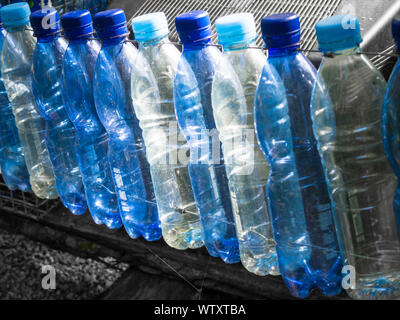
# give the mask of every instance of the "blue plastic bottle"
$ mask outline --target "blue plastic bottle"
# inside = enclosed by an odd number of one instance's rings
[[[65,37],[70,41],[62,62],[65,106],[69,117],[76,129],[75,138],[75,147],[86,195],[88,206],[94,221],[98,224],[104,223],[108,228],[118,228],[122,226],[121,218],[119,213],[118,204],[107,156],[108,144],[108,136],[96,113],[93,94],[92,85],[95,64],[100,48],[98,41],[92,39],[93,29],[92,19],[88,10],[80,10],[67,13],[60,18],[64,31]]]
[[[384,144],[386,153],[389,161],[399,181],[400,181],[400,125],[399,127],[400,113],[400,61],[398,61],[392,73],[388,86],[384,102],[382,123]],[[392,23],[392,33],[395,40],[397,49],[400,50],[400,20],[394,19]],[[400,183],[397,188],[396,197],[394,203],[394,207],[398,225],[399,233],[400,231]]]
[[[354,284],[347,291],[351,297],[361,299],[392,299],[400,297],[400,242],[393,205],[398,181],[385,155],[382,133],[382,108],[386,87],[386,82],[381,74],[361,51],[359,45],[362,41],[358,18],[353,15],[331,17],[321,21],[315,26],[320,49],[324,54],[312,99],[312,109],[313,125],[331,194],[332,200],[335,206],[335,220],[346,265],[352,267],[352,274],[356,276]]]
[[[174,108],[173,93],[174,79],[181,55],[178,49],[168,39],[169,28],[166,16],[161,12],[156,12],[133,18],[131,23],[136,39],[139,43],[139,52],[134,65],[135,70],[132,74],[132,94],[133,104],[143,132],[147,156],[150,166],[162,229],[163,238],[170,246],[181,250],[198,248],[204,245],[201,232],[201,227],[190,179],[186,153],[188,149],[188,145],[178,125]]]
[[[135,238],[142,236],[149,241],[160,240],[161,232],[154,192],[141,129],[133,107],[131,93],[131,80],[132,66],[137,55],[137,50],[132,43],[125,41],[128,33],[124,11],[120,9],[114,9],[101,12],[95,15],[94,21],[97,34],[103,43],[95,66],[94,85],[94,99],[98,115],[109,135],[108,159],[110,164],[120,209],[121,216],[125,227],[130,237]],[[136,72],[144,72],[143,69]]]
[[[258,275],[279,274],[278,264],[274,240],[272,234],[272,226],[268,210],[268,202],[265,190],[269,172],[269,166],[256,138],[254,123],[254,103],[256,90],[266,58],[261,49],[256,49],[255,41],[257,37],[255,24],[253,15],[249,13],[240,13],[217,18],[216,23],[219,43],[223,48],[223,55],[217,65],[212,90],[212,103],[216,125],[219,131],[222,144],[231,195],[231,200],[235,217],[241,260],[246,269]]]
[[[14,190],[19,189],[25,192],[30,192],[29,174],[26,165],[23,152],[19,138],[14,116],[12,112],[12,107],[7,95],[7,93],[1,78],[1,71],[0,73],[0,161],[1,173],[5,183],[10,190]],[[0,18],[0,52],[1,52],[6,34]]]
[[[240,261],[238,243],[224,162],[217,130],[215,124],[211,102],[211,94],[216,65],[222,53],[213,44],[211,40],[212,32],[208,13],[204,11],[194,11],[177,16],[175,22],[178,33],[183,46],[183,53],[179,63],[174,85],[174,101],[179,125],[188,142],[190,150],[189,171],[202,226],[205,244],[210,254],[215,257],[220,257],[225,263],[236,263]]]
[[[262,21],[263,38],[269,51],[269,57],[261,77],[256,98],[256,118],[258,137],[271,166],[271,172],[268,184],[268,191],[280,269],[287,286],[293,295],[303,298],[307,297],[312,288],[319,287],[324,295],[332,296],[341,292],[341,276],[342,266],[333,219],[332,208],[322,165],[313,131],[310,110],[311,96],[317,73],[312,65],[299,50],[300,40],[300,23],[297,15],[288,13],[265,17]]]
[[[62,94],[62,70],[61,65],[63,56],[68,45],[64,38],[60,37],[60,21],[58,13],[54,8],[35,11],[30,18],[37,41],[33,57],[33,65],[32,69],[33,77],[33,88],[37,108],[46,122],[46,133],[45,140],[54,170],[57,188],[60,198],[63,203],[73,214],[80,215],[85,213],[87,209],[87,205],[81,175],[75,150],[75,129],[67,114]]]
[[[8,5],[1,8],[1,15],[3,23],[7,31],[7,35],[2,47],[1,58],[2,78],[10,101],[12,105],[13,112],[27,167],[30,177],[30,183],[33,191],[39,198],[48,199],[54,199],[58,198],[53,170],[45,142],[45,121],[41,117],[36,108],[32,88],[32,72],[31,74],[33,52],[36,44],[36,40],[29,28],[29,23],[30,9],[28,4],[20,2]]]

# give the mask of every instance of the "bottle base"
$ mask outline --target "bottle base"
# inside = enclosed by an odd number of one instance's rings
[[[124,224],[124,226],[126,231],[130,237],[130,238],[135,239],[142,237],[147,241],[151,242],[160,240],[162,236],[162,233],[158,223],[146,227],[129,224],[130,225]]]
[[[70,203],[62,201],[64,206],[65,207],[74,215],[81,216],[79,215],[83,215],[87,212],[87,208],[88,209],[85,202],[79,205],[78,203],[80,202],[76,201],[74,203]]]
[[[38,198],[46,200],[54,200],[59,198],[59,194],[58,193],[55,189],[53,190],[48,190],[38,189],[32,186],[33,192]]]
[[[106,227],[110,229],[117,229],[121,228],[123,224],[121,218],[118,216],[110,218],[103,218],[103,222]]]
[[[280,265],[280,270],[285,283],[291,294],[295,297],[302,299],[307,298],[313,289],[319,289],[324,296],[330,297],[338,295],[342,292],[342,276],[341,272],[342,260],[339,258],[332,262],[330,270],[325,269],[325,271],[318,270],[318,266],[311,267],[305,259],[302,265],[298,265],[299,268],[292,270],[287,269],[287,266],[281,260]]]
[[[356,280],[355,289],[346,290],[347,294],[353,299],[360,300],[400,300],[400,272],[378,276],[364,277],[357,281]]]
[[[241,253],[241,260],[242,264],[246,270],[256,275],[261,276],[265,276],[269,275],[276,276],[280,275],[279,267],[276,253],[274,253],[263,256],[258,255],[256,258],[254,255],[246,253]],[[266,248],[264,252],[268,252]]]
[[[230,239],[230,240],[224,242],[224,243],[220,242],[216,242],[210,243],[206,241],[205,244],[208,251],[210,255],[216,258],[220,258],[223,261],[228,264],[235,264],[240,262],[240,257],[238,244],[236,239]]]
[[[165,224],[162,224],[162,232],[164,241],[171,247],[178,250],[195,249],[201,248],[204,244],[199,223],[198,222],[198,226],[190,226],[192,227],[184,226],[175,226],[171,227]]]

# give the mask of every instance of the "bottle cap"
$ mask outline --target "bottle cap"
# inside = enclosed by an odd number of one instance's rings
[[[24,26],[29,24],[29,17],[31,13],[28,3],[24,2],[19,2],[17,3],[10,4],[1,8],[0,13],[2,22],[5,27],[13,27]]]
[[[157,13],[152,13],[136,17],[132,21],[132,27],[134,32],[135,40],[140,41],[148,41],[164,37],[164,36],[168,35],[169,31],[167,18],[163,12],[155,12]]]
[[[397,49],[400,50],[400,20],[394,19],[392,22],[392,32],[394,40],[395,40]]]
[[[231,45],[250,42],[254,41],[257,37],[256,28],[254,18],[251,13],[239,13],[221,17],[216,20],[216,28],[218,36],[218,40],[220,44],[225,45]]]
[[[68,39],[77,39],[89,35],[93,33],[93,25],[91,16],[89,11],[85,10],[78,10],[76,11],[72,11],[64,14],[61,18],[61,22],[64,32],[65,37]]]
[[[180,39],[183,44],[188,43],[211,39],[212,35],[212,30],[211,25],[210,18],[207,12],[201,10],[199,11],[193,11],[182,14],[176,17],[175,20],[176,28]]]
[[[107,39],[125,36],[127,36],[128,32],[125,13],[122,9],[112,9],[97,13],[94,17],[94,24],[96,32],[100,39]]]
[[[31,25],[34,31],[34,36],[39,38],[57,34],[60,32],[60,19],[57,10],[51,7],[49,7],[33,12],[30,17]]]
[[[316,24],[316,30],[320,51],[325,52],[333,52],[340,51],[359,46],[362,40],[359,21],[356,15],[352,15],[338,15],[322,20]]]
[[[265,43],[267,49],[273,49],[288,48],[298,46],[300,43],[301,31],[299,18],[296,14],[292,13],[283,13],[281,14],[276,14],[264,17],[261,22],[262,37]]]

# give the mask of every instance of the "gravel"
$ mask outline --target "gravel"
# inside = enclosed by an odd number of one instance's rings
[[[101,261],[77,257],[68,253],[52,249],[43,244],[31,240],[21,235],[12,234],[0,229],[0,299],[35,299],[39,300],[46,299],[95,299],[106,292],[128,267],[128,264],[118,263],[112,258],[106,258]],[[48,272],[42,273],[42,268],[45,264],[54,267],[56,274],[56,289],[48,290],[42,288],[42,279],[50,274]]]

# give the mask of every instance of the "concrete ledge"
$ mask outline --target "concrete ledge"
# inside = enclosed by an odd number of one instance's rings
[[[131,240],[123,229],[115,230],[110,230],[103,226],[96,225],[92,220],[89,213],[82,216],[74,216],[60,204],[59,206],[50,213],[34,217],[15,212],[0,209],[0,228],[4,228],[12,232],[23,234],[34,240],[42,242],[54,248],[70,252],[76,255],[95,258],[110,256],[120,261],[128,263],[145,274],[152,275],[154,279],[166,278],[171,279],[172,283],[179,282],[199,293],[203,290],[209,290],[234,297],[249,299],[293,299],[284,284],[281,277],[259,277],[252,274],[243,268],[241,264],[227,265],[220,260],[209,256],[205,248],[194,250],[179,251],[169,247],[164,241],[148,242],[142,239]],[[137,277],[131,274],[129,278],[133,281],[124,280],[124,290],[119,289],[109,297],[121,297],[121,292],[125,292],[127,298],[140,298],[133,292],[137,290],[133,284],[130,292],[128,283],[137,282]],[[326,299],[316,291],[308,299]],[[334,299],[347,299],[346,293]],[[160,284],[160,290],[165,287]]]

